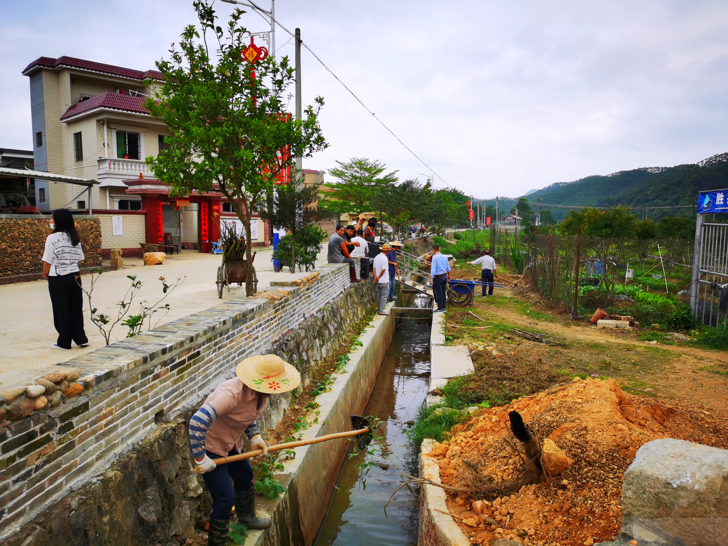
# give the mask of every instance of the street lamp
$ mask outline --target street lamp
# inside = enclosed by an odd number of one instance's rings
[[[270,35],[270,54],[275,57],[275,0],[271,0],[271,11],[265,10],[256,5],[255,4],[238,0],[222,0],[222,1],[230,4],[247,6],[260,13],[267,15],[270,19],[271,26]]]

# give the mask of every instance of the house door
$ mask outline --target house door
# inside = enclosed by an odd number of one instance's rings
[[[179,210],[175,210],[173,205],[163,205],[163,234],[165,244],[169,244],[170,239],[172,244],[177,247],[178,253],[181,246],[181,214]]]

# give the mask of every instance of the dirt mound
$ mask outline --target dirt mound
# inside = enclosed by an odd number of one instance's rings
[[[472,415],[468,421],[453,428],[451,441],[435,445],[431,455],[438,458],[442,482],[450,486],[468,489],[473,493],[449,494],[448,507],[465,534],[475,544],[489,544],[496,538],[512,538],[526,545],[568,545],[581,546],[614,539],[621,528],[621,488],[623,475],[641,445],[654,439],[670,437],[723,448],[728,448],[728,424],[699,409],[669,405],[650,398],[632,396],[621,390],[615,380],[577,380],[572,383],[529,397],[519,399],[506,406],[484,410]],[[556,476],[542,477],[539,484],[525,484],[522,447],[509,430],[509,411],[519,411],[530,430],[547,446]]]

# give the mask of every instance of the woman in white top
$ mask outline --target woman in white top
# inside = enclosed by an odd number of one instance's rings
[[[43,277],[48,280],[55,327],[58,333],[57,341],[53,344],[53,348],[70,350],[72,341],[83,347],[88,345],[88,339],[84,330],[83,307],[83,296],[80,273],[78,263],[84,259],[81,243],[72,214],[66,209],[59,209],[52,212],[50,226],[53,231],[46,239],[43,257]]]

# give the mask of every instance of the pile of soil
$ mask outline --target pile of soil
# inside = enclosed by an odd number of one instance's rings
[[[633,396],[621,390],[615,380],[577,379],[573,382],[530,397],[521,398],[506,406],[486,409],[473,414],[467,422],[453,428],[451,440],[434,446],[429,455],[439,459],[442,484],[469,490],[469,494],[448,492],[448,507],[463,531],[473,544],[491,544],[496,538],[509,538],[530,546],[537,545],[586,546],[615,539],[621,526],[621,488],[624,472],[631,463],[639,447],[654,439],[670,437],[728,449],[728,422],[700,409],[666,404],[647,397]],[[523,484],[525,465],[521,445],[509,430],[509,411],[517,411],[537,438],[551,446],[566,469],[535,484]]]

